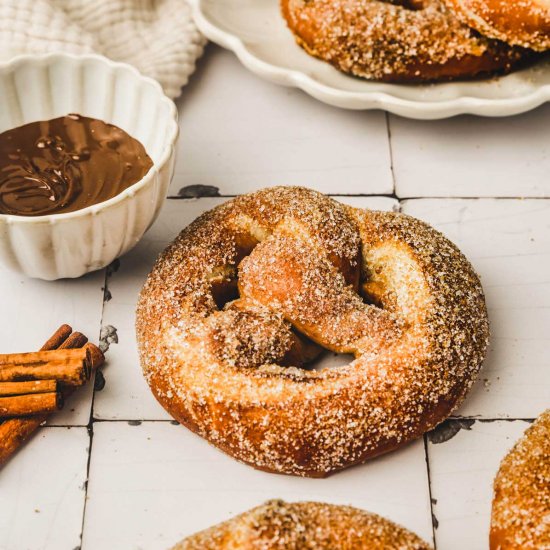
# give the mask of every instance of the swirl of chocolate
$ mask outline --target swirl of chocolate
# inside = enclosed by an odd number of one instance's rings
[[[35,216],[76,211],[112,198],[141,179],[154,164],[141,143],[116,126],[95,119],[72,114],[47,121],[33,122],[0,134],[0,214]]]

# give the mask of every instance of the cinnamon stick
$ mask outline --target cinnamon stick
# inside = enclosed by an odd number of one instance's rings
[[[19,418],[9,419],[0,424],[0,468],[7,463],[8,460],[39,427],[46,422],[49,416],[47,413],[34,416]],[[69,347],[67,340],[72,330],[68,325],[62,325],[46,342],[42,347],[40,351],[45,351],[55,349],[65,349]],[[70,391],[73,388],[66,388]],[[68,391],[65,395],[67,398]],[[100,352],[102,357],[104,355]],[[68,334],[67,327],[69,328]]]
[[[63,400],[61,392],[50,392],[46,393],[20,395],[0,398],[0,417],[16,417],[39,414],[48,413],[61,409],[63,405]]]
[[[79,349],[64,349],[26,353],[6,354],[0,354],[0,382],[35,380],[57,380],[61,383],[73,386],[83,385],[91,376],[91,362],[89,354],[85,348]]]
[[[82,348],[87,344],[88,340],[86,336],[79,332],[74,332],[68,336],[64,342],[58,346],[59,349],[63,349]]]
[[[0,382],[0,397],[8,396],[32,394],[53,392],[57,391],[57,380],[37,380],[35,381],[13,382]]]
[[[46,422],[49,414],[41,414],[35,416],[9,419],[0,424],[0,469],[9,459],[34,432],[41,425]]]
[[[40,351],[54,350],[60,348],[71,334],[73,329],[67,324],[62,324],[56,331],[44,344],[40,349]]]
[[[92,370],[96,370],[102,366],[105,360],[104,354],[98,346],[92,343],[88,343],[85,347],[87,354],[87,358],[91,366]]]

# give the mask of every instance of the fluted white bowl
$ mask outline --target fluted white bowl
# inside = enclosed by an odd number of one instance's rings
[[[31,277],[49,280],[74,277],[102,268],[134,247],[157,216],[164,201],[174,168],[176,142],[178,135],[177,113],[174,103],[165,95],[157,82],[140,74],[134,67],[93,55],[77,56],[66,54],[23,55],[0,66],[0,132],[34,121],[51,119],[73,113],[102,120],[120,127],[143,144],[154,165],[142,179],[113,198],[103,202],[74,212],[33,217],[0,215],[0,262]]]

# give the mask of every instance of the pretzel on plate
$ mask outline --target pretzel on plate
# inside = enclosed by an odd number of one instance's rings
[[[503,41],[511,45],[520,46],[538,51],[544,51],[550,49],[550,2],[545,0],[445,0],[446,3],[464,24],[468,25],[486,36]]]
[[[444,0],[281,0],[282,11],[289,28],[298,42],[308,53],[330,63],[343,72],[370,80],[407,83],[474,78],[508,72],[532,57],[534,52],[482,36],[462,21],[445,4]],[[449,4],[468,3],[461,0],[448,0]]]

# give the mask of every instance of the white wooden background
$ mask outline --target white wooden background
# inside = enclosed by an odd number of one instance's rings
[[[96,340],[110,341],[104,389],[84,392],[50,423],[0,473],[0,549],[5,550],[59,550],[166,549],[183,537],[271,498],[311,499],[350,504],[385,515],[418,533],[441,550],[487,549],[492,479],[501,458],[528,425],[550,402],[550,357],[550,105],[514,118],[495,120],[467,117],[435,122],[410,121],[380,112],[348,112],[323,105],[296,90],[277,87],[249,74],[231,54],[211,45],[178,103],[181,123],[178,162],[169,197],[158,221],[135,249],[109,269],[74,281],[39,282],[0,269],[0,344],[2,352],[27,351],[38,347],[60,323],[67,322]],[[299,184],[338,196],[345,202],[380,209],[398,209],[432,223],[461,247],[480,273],[486,292],[492,324],[492,346],[481,379],[456,417],[431,434],[395,453],[320,481],[260,473],[225,456],[182,427],[175,425],[152,397],[139,371],[134,338],[134,308],[138,291],[157,254],[197,215],[230,196],[277,184]],[[189,185],[214,185],[222,197],[183,199],[177,194]]]

